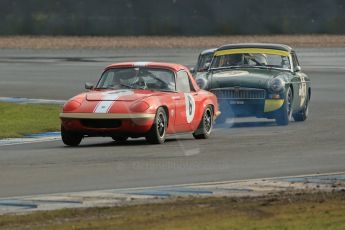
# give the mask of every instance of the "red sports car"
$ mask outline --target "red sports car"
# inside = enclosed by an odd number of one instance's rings
[[[214,119],[220,114],[218,107],[216,96],[210,92],[199,89],[187,67],[178,64],[146,62],[115,63],[106,68],[96,86],[86,83],[84,87],[90,91],[77,95],[66,102],[60,115],[61,121],[61,134],[63,142],[68,146],[78,146],[85,136],[110,136],[116,141],[124,141],[130,138],[145,137],[148,142],[155,144],[160,144],[164,142],[167,134],[191,132],[196,139],[203,139],[208,138],[212,130]]]

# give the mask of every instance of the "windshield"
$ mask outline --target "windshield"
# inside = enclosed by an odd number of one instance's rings
[[[289,61],[289,56],[283,55],[274,54],[258,53],[232,53],[234,54],[229,54],[214,56],[211,66],[212,69],[232,67],[248,67],[269,68],[275,68],[287,70],[291,70],[290,59]]]
[[[197,66],[197,68],[196,68],[198,72],[202,72],[207,70],[206,65],[204,64],[209,63],[211,63],[213,56],[214,53],[212,51],[211,53],[207,53],[202,55],[200,55]]]
[[[145,89],[163,91],[175,91],[175,80],[174,73],[169,70],[156,68],[138,67],[131,68],[116,68],[110,69],[104,72],[99,82],[96,87],[98,89],[122,89],[126,88],[137,89]]]

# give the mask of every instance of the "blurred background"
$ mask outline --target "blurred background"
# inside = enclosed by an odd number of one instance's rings
[[[187,36],[198,35],[209,35],[286,34],[345,34],[345,1],[341,0],[239,0],[158,0],[104,0],[100,1],[88,0],[0,0],[0,35],[183,35]]]

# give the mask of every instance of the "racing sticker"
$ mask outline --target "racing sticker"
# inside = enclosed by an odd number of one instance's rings
[[[102,93],[102,97],[101,101],[97,104],[94,110],[94,113],[108,113],[113,104],[119,97],[128,95],[132,95],[134,93],[130,90],[116,90],[114,91],[106,92]]]
[[[301,107],[304,105],[306,98],[307,94],[307,90],[305,78],[304,76],[301,76],[301,83],[299,87],[300,104],[300,108]]]
[[[188,93],[183,94],[185,95],[185,99],[186,113],[187,123],[191,123],[193,121],[195,114],[195,101],[192,95]]]

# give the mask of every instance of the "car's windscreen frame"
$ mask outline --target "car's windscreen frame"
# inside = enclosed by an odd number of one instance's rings
[[[211,70],[231,68],[243,68],[247,67],[260,68],[270,68],[287,71],[292,71],[292,63],[291,56],[290,52],[282,50],[269,49],[253,48],[240,48],[236,49],[222,50],[215,51],[210,67]],[[219,66],[220,58],[228,57],[230,60],[231,54],[233,57],[237,56],[238,59],[240,55],[242,59],[236,64],[230,64],[222,66]],[[266,65],[259,64],[255,65],[248,64],[248,60],[252,60],[256,62],[254,57],[260,55],[266,57]],[[267,57],[280,57],[281,61],[281,65],[268,65],[268,61]],[[285,67],[283,65],[283,60],[287,62],[284,63]],[[236,62],[236,57],[235,60]]]
[[[118,77],[122,80],[126,78],[128,78],[127,80],[131,78],[136,78],[151,77],[151,78],[161,82],[165,82],[169,88],[153,88],[149,87],[144,89],[152,90],[177,92],[176,91],[176,73],[168,68],[164,68],[148,67],[144,66],[146,67],[119,67],[109,68],[104,71],[96,85],[95,89],[105,89],[112,88],[105,85],[104,86],[105,81],[106,81],[108,76],[109,72],[114,71],[112,72],[127,71],[131,71],[133,72],[133,76],[121,76],[123,77],[113,75],[113,80]],[[152,74],[152,72],[151,71],[164,73],[165,71],[165,74],[170,74],[171,79],[167,81],[164,79],[168,77],[169,76],[160,77],[155,75],[151,76],[147,75],[148,76],[140,75],[143,71],[148,72]],[[140,87],[136,88],[137,87],[127,87],[127,88],[140,89]],[[123,85],[122,89],[126,88],[125,83],[121,85]],[[138,72],[135,76],[134,73],[136,71]]]

